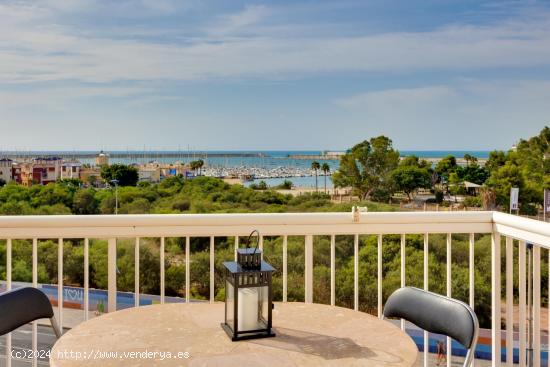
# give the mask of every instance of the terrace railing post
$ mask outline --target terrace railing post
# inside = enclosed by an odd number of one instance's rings
[[[117,270],[116,263],[116,238],[109,238],[108,241],[108,312],[112,312],[116,311],[117,303],[117,294],[116,271]]]
[[[495,230],[492,235],[492,239],[491,243],[492,247],[491,256],[491,284],[492,289],[491,296],[491,323],[492,325],[491,332],[492,348],[491,346],[492,363],[492,367],[500,367],[501,363],[501,284],[501,272],[500,249],[500,234]]]
[[[527,245],[527,366],[532,367],[533,365],[533,273],[532,269],[533,253],[533,245],[529,243]]]
[[[313,235],[305,235],[305,272],[304,276],[305,280],[305,303],[313,303]]]

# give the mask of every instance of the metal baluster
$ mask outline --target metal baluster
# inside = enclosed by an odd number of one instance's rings
[[[288,236],[284,234],[283,239],[283,302],[287,302],[287,265],[288,267],[287,260],[287,254]]]
[[[12,239],[7,239],[6,248],[6,286],[8,292],[12,289]],[[11,367],[12,363],[12,358],[11,354],[12,346],[12,341],[11,333],[6,334],[6,357],[7,355],[6,366]]]
[[[160,303],[163,304],[165,303],[165,238],[161,236],[160,243]]]
[[[355,233],[354,240],[354,310],[358,312],[359,306],[359,235]]]
[[[518,247],[518,268],[519,298],[519,318],[518,322],[519,326],[519,367],[526,367],[526,292],[526,245],[524,241],[520,241]]]
[[[446,283],[447,297],[452,297],[452,237],[451,233],[447,233],[446,244]],[[452,357],[452,341],[450,337],[446,337],[447,351],[447,367],[451,367]]]
[[[405,279],[406,273],[405,274],[406,268],[406,236],[405,234],[401,234],[400,248],[401,258],[401,262],[400,266],[401,266],[400,272],[401,280],[401,287],[405,287],[406,283],[406,277]],[[401,329],[405,331],[405,320],[401,318]]]
[[[383,246],[383,238],[382,234],[379,234],[377,244],[377,299],[378,317],[382,319],[383,307],[383,288],[382,290],[383,272],[382,252]]]
[[[186,237],[185,248],[185,262],[186,278],[185,293],[186,303],[190,303],[190,237]]]
[[[116,311],[117,303],[117,285],[116,280],[117,278],[116,273],[117,269],[116,264],[116,248],[117,242],[116,238],[109,238],[108,241],[108,312],[112,312]]]
[[[58,322],[61,333],[63,333],[63,239],[59,237],[58,242]]]
[[[139,307],[140,305],[140,238],[136,236],[135,243],[135,275],[134,273],[135,278],[134,282],[135,290],[135,307]]]
[[[214,255],[215,257],[215,250],[214,248],[215,244],[215,240],[214,236],[211,236],[210,239],[210,290],[209,299],[210,303],[213,303],[214,301],[215,296],[214,291],[215,290],[214,286],[214,282],[215,260]]]
[[[475,237],[474,233],[470,233],[469,238],[469,305],[473,310],[475,306]],[[474,358],[472,360],[471,367],[474,367],[475,361],[475,350],[474,353]]]
[[[429,291],[429,234],[425,232],[424,236],[423,261],[423,269],[424,275],[423,273],[424,290]],[[424,367],[428,367],[429,363],[428,353],[429,351],[429,333],[426,331],[423,332],[424,344],[424,348],[423,363]]]
[[[506,363],[508,367],[512,367],[513,363],[513,239],[510,237],[506,237]]]
[[[330,239],[330,280],[331,302],[330,300],[331,304],[333,307],[335,304],[335,235],[333,234]]]
[[[89,239],[85,237],[84,242],[84,319],[86,322],[89,318]]]
[[[37,238],[33,238],[32,243],[32,283],[34,288],[38,287],[38,265],[37,242]],[[37,351],[38,349],[37,344],[38,346],[37,339],[38,336],[37,331],[37,321],[32,321],[32,350]],[[37,353],[33,353],[33,357],[32,366],[35,367],[37,366]]]
[[[541,283],[540,260],[540,246],[533,245],[533,250],[533,304],[533,333],[532,337],[533,343],[533,367],[540,367],[541,363],[541,332],[540,334],[541,326],[541,312],[540,308],[541,304]]]
[[[491,268],[491,285],[492,289],[491,298],[491,322],[492,326],[491,331],[492,345],[491,349],[492,353],[492,367],[500,367],[501,361],[501,316],[500,314],[501,310],[500,306],[501,302],[500,300],[501,294],[501,282],[500,239],[500,234],[494,231],[492,235]]]
[[[305,235],[305,272],[304,276],[305,280],[305,303],[313,303],[313,235]]]

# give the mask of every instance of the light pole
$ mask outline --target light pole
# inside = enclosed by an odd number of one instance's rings
[[[115,179],[114,179],[109,182],[115,185],[115,215],[118,215],[118,185],[119,181]]]

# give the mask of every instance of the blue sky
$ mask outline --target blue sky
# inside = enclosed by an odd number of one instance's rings
[[[530,137],[550,123],[550,3],[522,1],[305,1],[103,0],[3,0],[0,5],[0,149],[170,149],[185,148],[223,150],[345,149],[362,140],[381,134],[389,136],[400,150],[507,149],[521,137]]]

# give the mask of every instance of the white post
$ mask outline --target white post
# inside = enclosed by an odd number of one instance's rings
[[[214,277],[215,265],[215,248],[214,250],[215,243],[214,236],[211,236],[210,239],[210,288],[210,292],[209,299],[210,303],[213,303],[215,299]]]
[[[86,322],[89,318],[89,239],[85,237],[84,242],[84,319]]]
[[[6,248],[6,286],[8,292],[12,289],[12,239],[7,239]],[[11,354],[12,348],[12,343],[11,332],[6,335],[6,353],[7,357],[6,366],[11,367],[12,363],[12,358]]]
[[[354,240],[354,310],[358,312],[359,306],[359,235],[355,233]]]
[[[135,243],[135,275],[134,273],[135,279],[134,281],[135,285],[135,307],[139,307],[140,305],[140,238],[136,236]]]
[[[540,260],[540,246],[533,245],[533,311],[533,367],[541,367],[541,314],[541,283]]]
[[[382,319],[383,309],[383,282],[382,284],[383,278],[383,263],[382,259],[383,239],[382,233],[378,235],[377,250],[377,295],[378,317]]]
[[[61,333],[63,333],[63,239],[59,237],[58,242],[58,322]]]
[[[284,235],[283,238],[283,302],[287,302],[287,249],[288,239],[287,235]]]
[[[513,363],[513,301],[513,239],[510,237],[506,237],[506,363],[508,367],[512,367]]]
[[[406,236],[405,234],[401,234],[400,250],[401,256],[400,272],[401,280],[401,287],[405,287],[406,283]],[[405,331],[405,320],[401,318],[401,329]]]
[[[160,243],[160,303],[164,305],[165,299],[165,238],[161,236]]]
[[[429,291],[429,234],[425,232],[424,236],[423,261],[423,269],[424,275],[423,273],[424,290]],[[428,367],[429,363],[428,355],[429,349],[429,335],[427,331],[423,331],[424,343],[424,348],[423,363],[424,367]]]
[[[117,301],[117,297],[116,268],[117,270],[116,261],[116,238],[109,238],[108,241],[108,312],[112,312],[116,311]]]
[[[469,238],[469,304],[472,309],[475,309],[475,237],[474,233],[470,233]],[[475,350],[474,353],[474,357],[472,360],[471,367],[474,367],[475,361]]]
[[[37,240],[36,238],[33,238],[32,243],[32,279],[33,287],[36,288],[38,287],[38,274],[37,276],[38,268]],[[32,321],[32,351],[38,351],[37,340],[37,321]],[[37,353],[33,353],[33,357],[32,366],[35,367],[37,366]]]
[[[190,237],[186,237],[185,248],[185,262],[186,278],[185,293],[186,303],[190,303]]]
[[[236,263],[237,259],[237,251],[239,247],[239,236],[235,236],[234,251],[234,260]]]
[[[331,302],[330,300],[331,304],[333,307],[335,304],[335,235],[333,234],[330,239],[330,280]]]
[[[447,233],[446,250],[446,279],[447,297],[452,297],[452,237],[451,233]],[[450,337],[447,337],[447,367],[451,367],[452,357],[452,341]]]
[[[500,367],[501,363],[501,293],[500,242],[500,234],[497,232],[493,232],[492,237],[491,266],[491,284],[492,288],[491,299],[491,322],[492,326],[491,331],[492,345],[491,349],[492,357],[492,367]]]
[[[518,322],[519,326],[519,367],[526,367],[526,292],[526,245],[524,241],[520,241],[518,248],[519,257],[518,261],[518,265],[519,303],[519,318]]]
[[[304,276],[305,280],[305,303],[313,303],[313,235],[305,235],[305,272]]]

